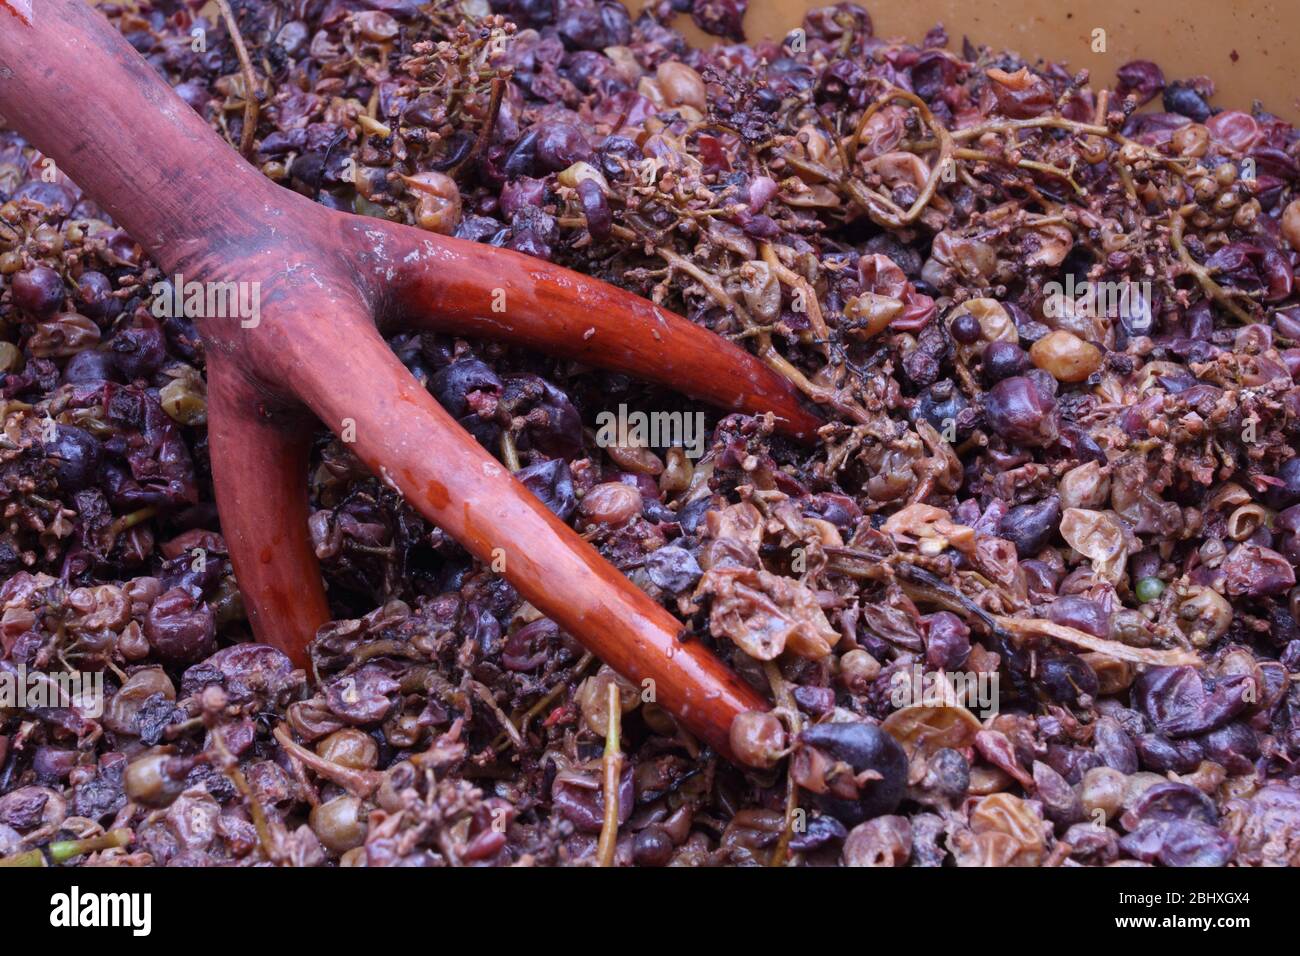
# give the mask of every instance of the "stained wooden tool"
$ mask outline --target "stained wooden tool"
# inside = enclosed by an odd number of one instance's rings
[[[808,437],[819,424],[785,379],[744,351],[637,296],[531,257],[329,210],[270,182],[229,148],[100,15],[76,0],[23,0],[0,0],[0,113],[141,243],[166,274],[190,281],[260,282],[260,321],[250,328],[237,317],[200,319],[208,359],[210,442],[217,502],[238,581],[257,637],[305,663],[307,643],[330,615],[308,533],[306,479],[312,414],[336,433],[355,422],[354,450],[370,469],[480,560],[505,552],[505,576],[524,597],[634,683],[653,679],[658,702],[719,751],[729,756],[728,731],[735,715],[766,704],[697,642],[681,642],[679,622],[621,575],[547,509],[451,418],[388,349],[376,326],[416,328],[499,339],[658,382],[727,409],[774,413],[785,433]],[[494,289],[505,289],[507,314],[491,311]]]

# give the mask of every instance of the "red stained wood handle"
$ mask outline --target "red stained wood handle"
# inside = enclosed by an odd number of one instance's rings
[[[809,441],[822,422],[805,404],[789,382],[749,353],[664,308],[631,293],[579,273],[521,254],[396,226],[389,231],[398,241],[391,281],[397,290],[395,309],[403,326],[498,339],[661,384],[728,410],[753,414],[774,413],[779,431]]]
[[[395,357],[373,327],[363,320],[341,329],[337,322],[318,321],[298,336],[295,347],[307,354],[327,353],[346,341],[350,374],[345,379],[313,362],[299,362],[295,389],[326,424],[337,431],[345,417],[355,421],[355,452],[375,473],[402,493],[424,516],[445,530],[481,561],[496,564],[519,593],[626,678],[654,695],[654,699],[720,752],[730,754],[729,728],[737,713],[765,707],[764,701],[697,642],[680,642],[681,623],[632,584],[548,510],[447,414]]]
[[[330,616],[319,567],[308,533],[307,477],[313,429],[310,417],[278,408],[225,359],[217,358],[208,365],[209,444],[214,486],[224,536],[250,622],[259,640],[283,650],[299,667],[308,667],[307,644]]]
[[[303,663],[307,641],[329,615],[306,529],[307,430],[263,411],[305,405],[336,433],[355,432],[355,451],[371,470],[482,561],[505,557],[504,575],[524,596],[608,664],[639,685],[652,680],[657,701],[722,754],[730,757],[729,728],[736,715],[767,704],[698,643],[679,641],[680,625],[563,524],[450,418],[389,351],[375,326],[375,316],[417,328],[493,337],[660,382],[728,409],[774,413],[783,432],[807,439],[820,423],[787,382],[746,352],[625,291],[528,257],[330,211],[269,182],[222,141],[102,17],[78,0],[34,0],[30,23],[0,8],[0,113],[96,200],[166,271],[188,280],[258,282],[262,313],[256,326],[232,317],[205,317],[198,322],[209,354],[215,494],[254,632]],[[505,292],[505,312],[491,309],[495,289]]]

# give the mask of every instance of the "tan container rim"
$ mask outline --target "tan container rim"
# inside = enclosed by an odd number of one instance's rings
[[[1300,124],[1300,4],[1292,0],[908,0],[888,3],[860,2],[871,14],[877,36],[919,42],[928,30],[941,21],[950,37],[949,49],[959,51],[964,35],[974,43],[1013,51],[1030,60],[1042,58],[1064,63],[1071,71],[1088,68],[1094,88],[1113,86],[1116,68],[1132,59],[1149,59],[1160,65],[1169,81],[1205,74],[1214,80],[1218,90],[1212,106],[1249,110],[1254,102],[1293,123]],[[744,22],[748,41],[782,37],[799,23],[807,10],[826,5],[826,0],[751,0]],[[697,30],[685,13],[672,23],[700,45],[722,42]],[[1104,30],[1105,50],[1095,52],[1094,30]]]

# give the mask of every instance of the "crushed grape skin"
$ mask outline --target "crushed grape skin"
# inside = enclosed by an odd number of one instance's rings
[[[1106,94],[1065,69],[981,47],[952,51],[941,29],[914,45],[875,38],[867,11],[847,3],[808,14],[802,52],[740,39],[744,2],[662,3],[635,19],[616,3],[531,0],[364,4],[242,5],[239,25],[265,86],[252,143],[265,175],[326,205],[534,255],[627,287],[746,347],[778,355],[830,422],[809,448],[781,439],[764,419],[721,414],[667,390],[488,342],[401,333],[389,343],[419,381],[550,508],[782,709],[739,728],[764,771],[744,772],[699,749],[672,721],[413,510],[323,430],[313,451],[311,533],[336,615],[312,644],[315,689],[273,649],[252,644],[212,501],[202,343],[188,320],[154,317],[156,268],[71,182],[45,182],[27,144],[0,130],[0,499],[0,669],[68,662],[104,674],[110,699],[99,718],[70,707],[0,711],[0,857],[59,840],[90,840],[76,862],[127,865],[589,864],[605,812],[599,765],[611,683],[621,702],[620,865],[1258,865],[1300,862],[1295,561],[1300,560],[1298,179],[1296,130],[1270,114],[1217,109],[1205,78],[1180,79],[1143,60],[1126,65]],[[223,27],[161,2],[137,11],[100,6],[187,101],[235,145],[244,135],[238,64]],[[600,446],[595,417],[618,407],[705,416],[705,454]],[[944,672],[998,681],[992,701],[908,703]],[[695,51],[666,24],[679,11],[732,43]],[[1074,294],[1089,283],[1122,293],[1100,308]],[[789,787],[807,824],[790,829]],[[129,842],[93,840],[129,828]]]

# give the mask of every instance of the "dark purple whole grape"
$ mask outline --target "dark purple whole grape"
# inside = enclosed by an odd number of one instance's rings
[[[1037,678],[1040,686],[1053,701],[1070,706],[1083,706],[1096,697],[1099,689],[1099,683],[1095,672],[1083,659],[1074,654],[1062,653],[1041,658],[1038,663]]]
[[[745,235],[752,235],[756,239],[774,239],[781,234],[781,227],[772,217],[760,213],[756,216],[742,210],[740,214],[744,221]],[[919,377],[906,373],[915,381],[920,381]],[[912,355],[918,350],[913,349],[906,355]],[[933,381],[932,377],[925,381]]]
[[[1030,367],[1029,355],[1016,343],[999,340],[987,344],[982,356],[982,373],[987,383],[994,384],[1007,378],[1025,373]],[[958,319],[968,317],[970,313],[964,313]]]
[[[1176,81],[1165,87],[1163,95],[1163,106],[1166,111],[1184,116],[1196,123],[1203,123],[1211,114],[1210,108],[1203,97],[1190,85]]]
[[[779,109],[783,101],[781,97],[773,90],[769,87],[763,87],[756,91],[753,102],[758,109],[765,113],[774,113]]]
[[[926,660],[931,668],[942,671],[956,671],[964,665],[971,651],[970,629],[962,619],[951,612],[940,611],[928,616],[925,642],[926,648]]]
[[[841,841],[848,836],[848,829],[833,816],[819,815],[808,820],[806,828],[791,839],[790,848],[796,852],[809,852],[835,842]]]
[[[540,134],[538,129],[534,127],[526,131],[515,143],[511,148],[504,161],[503,170],[506,177],[512,180],[524,177],[530,177],[536,172],[537,158],[537,143]]]
[[[1078,784],[1089,770],[1103,765],[1101,758],[1093,751],[1083,747],[1060,744],[1054,742],[1048,744],[1045,762],[1054,770],[1072,784]]]
[[[218,585],[226,571],[225,562],[216,556],[209,556],[200,562],[187,552],[163,563],[158,575],[165,589],[180,588],[206,595]]]
[[[1204,755],[1203,747],[1194,739],[1171,740],[1163,735],[1155,733],[1145,733],[1137,736],[1133,742],[1143,768],[1158,773],[1165,773],[1171,771],[1178,773],[1190,773],[1198,767]]]
[[[1074,628],[1101,638],[1109,637],[1111,625],[1111,615],[1101,602],[1074,595],[1068,595],[1059,598],[1048,607],[1048,616],[1054,623]]]
[[[835,722],[815,725],[803,731],[799,739],[800,746],[815,748],[836,761],[847,763],[857,775],[870,770],[880,776],[862,784],[856,801],[820,794],[815,798],[821,809],[848,825],[853,826],[870,818],[893,812],[902,800],[906,786],[908,763],[906,754],[894,738],[877,726],[855,722]]]
[[[503,14],[522,27],[530,27],[539,29],[554,23],[556,15],[556,0],[492,0],[491,6],[492,12]]]
[[[826,492],[813,495],[806,499],[805,514],[811,516],[818,517],[829,522],[842,530],[850,530],[862,514],[861,509],[852,497],[834,492]]]
[[[999,536],[1013,542],[1020,558],[1029,558],[1039,554],[1048,543],[1059,526],[1061,510],[1059,497],[1054,495],[1040,502],[1016,506],[1009,510],[1000,522]]]
[[[118,229],[102,235],[106,253],[119,265],[131,268],[139,267],[143,254],[143,249],[125,231]]]
[[[62,304],[65,292],[63,280],[59,274],[46,266],[36,265],[29,269],[15,273],[11,278],[12,301],[20,311],[37,318],[45,318],[55,313]]]
[[[121,301],[112,295],[113,287],[111,280],[101,272],[88,269],[78,277],[76,295],[77,311],[100,323],[109,322],[123,310]]]
[[[678,511],[678,522],[684,532],[688,534],[694,534],[701,524],[705,515],[714,506],[707,495],[694,500]]]
[[[1061,576],[1060,571],[1045,562],[1032,558],[1019,562],[1026,575],[1026,583],[1031,595],[1038,600],[1044,600],[1054,595],[1059,585]]]
[[[70,772],[77,765],[78,751],[48,746],[41,746],[36,749],[32,762],[32,767],[41,783],[47,785],[53,785],[60,781],[66,780]]]
[[[951,380],[945,379],[923,390],[917,398],[912,414],[913,420],[923,418],[942,434],[955,424],[959,433],[965,430],[971,417],[970,402]]]
[[[1078,794],[1062,776],[1042,761],[1033,761],[1032,772],[1035,783],[1035,796],[1042,803],[1044,815],[1050,820],[1061,826],[1068,826],[1081,821],[1085,818],[1084,808]]]
[[[648,576],[654,584],[671,594],[678,594],[692,587],[699,579],[702,572],[694,556],[681,546],[670,545],[658,549],[646,557],[644,566]]]
[[[313,149],[305,151],[295,158],[290,168],[290,172],[293,178],[313,189],[319,189],[323,182],[327,159],[327,152],[323,149]]]
[[[593,239],[600,240],[608,237],[612,228],[612,216],[609,204],[602,189],[598,183],[589,178],[580,182],[577,189],[582,206],[588,229]]]
[[[161,368],[167,357],[165,336],[159,324],[153,317],[146,314],[138,314],[134,319],[132,325],[122,328],[109,343],[115,366],[126,380],[148,379]]]
[[[554,22],[556,17],[556,0],[513,0],[512,5],[518,16],[528,25],[539,28]]]
[[[1269,486],[1265,496],[1265,501],[1270,507],[1284,509],[1300,503],[1300,457],[1294,457],[1289,459],[1279,467],[1276,477],[1282,484]],[[1293,531],[1300,530],[1300,527],[1294,528],[1289,527],[1285,530]]]
[[[568,463],[558,458],[532,464],[517,471],[515,477],[536,496],[561,520],[566,522],[571,519],[577,508],[577,500]]]
[[[574,49],[601,50],[611,46],[622,46],[627,44],[631,35],[631,25],[628,11],[618,2],[603,2],[594,7],[567,7],[559,16],[557,30],[566,47]]]
[[[793,696],[800,710],[808,714],[818,717],[831,713],[835,707],[836,695],[834,689],[827,687],[820,687],[804,685],[794,687]]]
[[[545,122],[538,125],[538,133],[535,149],[536,161],[539,168],[545,172],[558,172],[579,161],[585,161],[591,157],[592,151],[581,129],[572,124],[564,122]]]
[[[1056,439],[1055,400],[1045,394],[1028,376],[1014,376],[1000,382],[984,396],[984,408],[988,423],[994,432],[1012,443],[1029,446],[1041,446],[1049,444]]]
[[[1129,573],[1132,580],[1136,582],[1149,577],[1158,577],[1161,562],[1158,550],[1148,548],[1138,552],[1131,557],[1129,568]]]
[[[182,100],[193,109],[206,117],[206,109],[208,102],[209,94],[205,84],[198,81],[187,81],[174,87],[175,91]],[[280,36],[284,37],[289,24],[280,31]]]
[[[611,60],[602,53],[584,50],[573,53],[566,59],[564,74],[581,92],[590,93],[608,94],[626,86]]]
[[[65,366],[63,376],[65,382],[71,384],[94,384],[107,381],[116,382],[120,380],[112,354],[102,350],[84,350],[74,355]]]
[[[163,317],[161,322],[168,344],[174,354],[189,362],[195,362],[202,354],[201,339],[193,319],[183,316]]]
[[[503,186],[499,198],[500,211],[510,218],[526,206],[541,207],[545,197],[545,180],[532,178],[527,176],[521,176],[510,181]]]
[[[507,244],[507,249],[545,261],[550,261],[553,251],[551,245],[547,242],[533,229],[525,229],[514,232]]]
[[[215,622],[211,608],[183,588],[175,588],[164,593],[154,601],[146,616],[144,632],[154,653],[163,660],[179,664],[192,664],[210,655],[215,648]]]
[[[653,824],[638,832],[634,837],[632,850],[634,862],[639,866],[656,867],[665,866],[672,858],[675,848],[670,837],[663,827],[657,824]]]
[[[693,22],[706,33],[739,42],[744,41],[743,20],[748,4],[748,0],[692,0],[690,9]]]
[[[1132,739],[1119,721],[1109,715],[1098,718],[1094,725],[1093,743],[1095,752],[1102,758],[1105,765],[1126,774],[1136,773],[1138,769],[1138,758]]]
[[[968,312],[962,312],[951,322],[950,331],[954,340],[961,344],[970,345],[978,341],[982,335],[982,331],[980,323],[976,316]]]
[[[83,490],[96,482],[102,457],[101,444],[89,432],[74,426],[59,424],[54,427],[53,440],[45,443],[44,454],[54,465],[55,478],[61,491],[72,493]]]
[[[1247,723],[1236,721],[1202,735],[1198,739],[1205,752],[1205,757],[1223,766],[1229,774],[1238,775],[1250,773],[1254,767],[1254,762],[1261,752],[1258,735]]]

